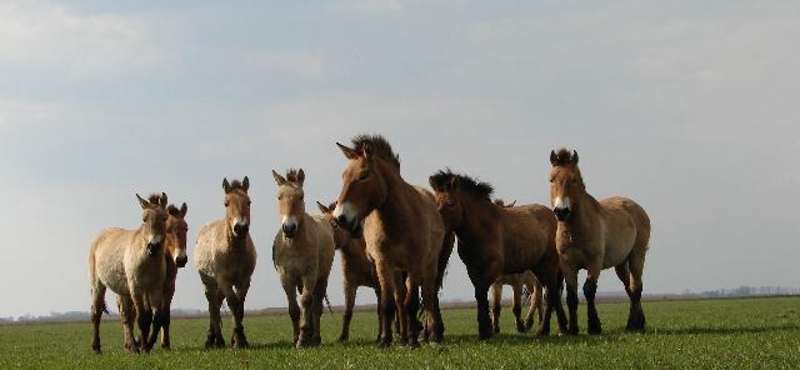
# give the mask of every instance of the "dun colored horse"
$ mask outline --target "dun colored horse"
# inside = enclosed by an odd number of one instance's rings
[[[566,324],[560,297],[562,279],[559,269],[559,261],[555,243],[556,220],[551,210],[541,205],[530,205],[510,207],[499,206],[491,201],[492,188],[489,184],[477,181],[465,175],[459,175],[449,170],[438,172],[429,178],[430,185],[435,190],[437,203],[444,222],[458,238],[458,254],[467,267],[468,274],[474,286],[478,309],[479,336],[483,339],[490,338],[494,333],[489,314],[489,307],[487,295],[489,287],[503,274],[515,274],[531,270],[545,288],[544,317],[541,321],[537,335],[549,335],[551,311],[556,310],[559,326],[563,330]]]
[[[304,171],[291,169],[287,173],[285,178],[274,171],[271,172],[278,186],[278,198],[281,221],[281,227],[274,240],[272,255],[274,265],[278,273],[289,304],[289,314],[294,328],[294,342],[297,348],[320,345],[321,341],[320,324],[329,276],[334,256],[334,233],[329,223],[324,216],[310,216],[305,211],[303,184],[305,179]],[[297,291],[301,292],[299,307],[297,303]]]
[[[381,136],[361,135],[352,140],[353,148],[337,143],[349,162],[343,173],[343,186],[333,214],[340,226],[355,236],[364,235],[368,253],[374,259],[381,290],[381,338],[378,345],[389,346],[392,340],[391,322],[395,315],[395,309],[399,310],[401,337],[405,344],[417,346],[420,326],[415,323],[419,302],[416,298],[421,285],[426,321],[425,327],[434,341],[442,341],[444,329],[439,309],[438,286],[443,270],[440,259],[444,238],[444,225],[437,211],[433,194],[421,187],[413,186],[405,182],[400,173],[399,157],[395,155],[389,143]]]
[[[598,201],[588,194],[578,166],[578,154],[561,148],[558,152],[551,151],[550,160],[552,165],[551,178],[551,200],[555,214],[559,221],[556,241],[567,286],[567,301],[570,319],[568,332],[573,335],[578,333],[577,310],[578,303],[577,290],[577,274],[580,269],[587,269],[588,276],[583,288],[588,308],[588,333],[600,334],[602,329],[595,305],[597,283],[601,270],[614,267],[630,299],[630,311],[627,327],[628,331],[645,331],[645,318],[640,302],[642,291],[642,275],[651,229],[649,217],[637,203],[627,198],[613,197]]]
[[[517,331],[522,332],[528,331],[533,325],[534,319],[534,315],[538,313],[538,319],[540,323],[543,317],[542,306],[542,287],[530,271],[518,274],[503,275],[491,285],[489,293],[491,298],[490,302],[492,313],[492,322],[495,334],[500,332],[500,324],[499,322],[502,303],[502,297],[503,285],[509,285],[513,288],[512,305],[512,310],[515,316]],[[530,307],[524,321],[521,318],[522,303],[526,298],[530,299]],[[527,295],[523,292],[523,288],[527,288]]]
[[[179,267],[184,268],[188,260],[186,250],[188,226],[185,220],[188,209],[186,203],[183,203],[180,209],[171,204],[167,208],[168,217],[166,225],[166,239],[167,253],[165,257],[166,269],[166,277],[164,287],[163,311],[165,319],[161,339],[161,344],[162,348],[169,349],[171,345],[170,339],[171,305],[175,290],[175,284]],[[151,199],[151,203],[155,200]]]
[[[234,347],[248,347],[242,323],[244,314],[244,304],[256,263],[256,250],[249,233],[250,221],[250,208],[251,202],[247,192],[249,188],[249,179],[245,176],[243,181],[234,180],[231,184],[225,178],[223,182],[225,214],[225,218],[203,226],[199,231],[195,249],[195,264],[204,285],[205,295],[208,302],[210,317],[210,326],[205,346],[225,347],[225,342],[221,333],[221,324],[220,309],[224,298],[233,315],[234,325],[231,343]]]
[[[166,236],[167,213],[165,209],[167,202],[167,195],[162,193],[157,202],[150,202],[136,195],[142,209],[142,225],[136,230],[127,230],[116,228],[106,229],[100,232],[91,245],[88,261],[92,301],[90,314],[94,332],[92,347],[97,353],[101,350],[99,328],[102,313],[107,311],[104,297],[107,287],[116,293],[125,340],[125,348],[132,352],[139,352],[140,347],[149,352],[155,343],[159,331],[164,322],[162,307],[162,301],[166,270],[163,243]],[[135,319],[141,334],[139,341],[133,338],[133,324]],[[154,329],[151,336],[150,324],[154,324]]]
[[[374,289],[378,302],[380,302],[380,287],[375,266],[371,258],[367,255],[366,244],[363,237],[352,237],[349,233],[338,226],[333,216],[333,211],[336,206],[336,201],[327,206],[317,202],[319,209],[333,227],[335,246],[340,253],[343,276],[343,284],[345,300],[345,309],[339,342],[346,342],[349,338],[349,330],[356,298],[357,288],[362,286]],[[378,304],[378,318],[381,314],[380,306]]]

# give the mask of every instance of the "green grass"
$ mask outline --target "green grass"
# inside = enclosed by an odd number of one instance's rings
[[[388,349],[377,349],[372,343],[377,330],[373,312],[360,312],[354,317],[350,344],[336,344],[342,316],[326,314],[323,318],[323,347],[299,351],[292,348],[290,320],[286,315],[245,317],[248,338],[253,348],[245,350],[203,350],[207,321],[198,319],[173,320],[173,351],[167,352],[157,349],[152,354],[132,355],[123,351],[121,329],[118,322],[107,321],[102,324],[103,355],[95,355],[90,348],[91,326],[87,323],[0,326],[0,369],[27,368],[58,368],[81,369],[115,368],[170,369],[197,368],[221,369],[242,368],[262,368],[425,369],[473,368],[510,369],[590,369],[603,368],[626,369],[738,369],[755,368],[800,369],[800,297],[781,298],[644,302],[650,332],[641,336],[623,332],[627,313],[627,304],[611,303],[598,305],[604,331],[602,336],[552,337],[537,340],[530,334],[517,334],[514,330],[510,309],[503,310],[503,333],[489,341],[478,341],[474,309],[445,309],[446,339],[442,345],[423,344],[418,350],[397,346]],[[581,328],[585,333],[585,306],[580,306]],[[229,340],[230,321],[226,321],[224,330]]]

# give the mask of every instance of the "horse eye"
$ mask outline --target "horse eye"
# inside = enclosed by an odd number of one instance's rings
[[[251,201],[249,199],[247,202],[248,207],[249,206],[251,205]]]
[[[369,176],[369,172],[367,171],[362,171],[359,175],[359,180],[363,180],[367,178]]]
[[[224,204],[225,207],[228,207],[229,204],[228,201],[225,201]]]

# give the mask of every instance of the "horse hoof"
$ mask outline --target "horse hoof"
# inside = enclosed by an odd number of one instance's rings
[[[524,333],[526,330],[525,325],[521,323],[517,324],[517,331],[520,333]]]
[[[602,328],[598,326],[599,327],[591,327],[587,329],[588,334],[593,335],[598,335],[602,334]]]
[[[345,343],[349,340],[349,336],[347,335],[340,335],[340,336],[337,341],[340,343]]]
[[[378,341],[377,346],[380,348],[387,348],[391,346],[391,342],[392,342],[391,338],[380,338]]]
[[[92,345],[92,350],[97,354],[102,354],[101,348],[100,345]]]

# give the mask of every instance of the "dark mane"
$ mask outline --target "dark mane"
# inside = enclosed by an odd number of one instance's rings
[[[353,149],[361,153],[365,147],[369,146],[374,154],[389,161],[399,169],[400,167],[400,160],[398,155],[394,153],[391,146],[385,138],[380,135],[358,135],[352,139]]]
[[[432,176],[430,178],[431,186],[435,189],[442,189],[450,182],[453,177],[457,177],[459,180],[459,188],[471,193],[477,197],[490,201],[494,190],[491,184],[485,182],[481,182],[467,175],[453,173],[451,169],[447,168],[446,170],[441,170]]]
[[[168,214],[176,217],[180,217],[181,212],[180,209],[173,204],[170,204],[167,208],[167,210]]]
[[[286,177],[287,181],[295,183],[299,183],[298,178],[299,170],[294,168],[290,168],[286,173]]]
[[[154,205],[159,205],[160,201],[161,194],[155,193],[151,193],[147,198],[148,202]]]
[[[561,148],[556,151],[556,155],[557,159],[560,164],[567,164],[571,162],[572,158],[572,151],[566,148]]]
[[[337,202],[338,201],[334,201],[330,203],[330,204],[326,207],[332,211],[336,208]]]
[[[241,181],[235,179],[230,183],[229,188],[231,191],[239,189],[237,190],[240,190],[245,191],[244,187]]]

